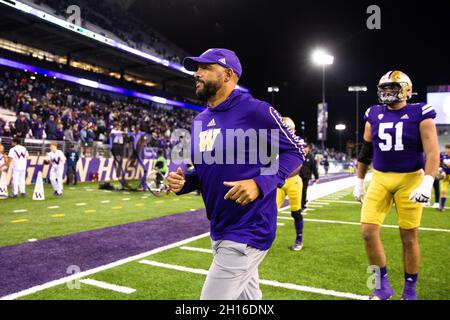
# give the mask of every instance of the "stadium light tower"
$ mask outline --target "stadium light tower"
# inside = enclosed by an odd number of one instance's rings
[[[267,90],[270,94],[271,92],[272,100],[272,106],[274,106],[275,102],[275,93],[278,93],[280,91],[279,87],[275,86],[271,86],[267,88]]]
[[[346,130],[346,125],[344,124],[337,124],[335,127],[335,131],[336,129],[339,133],[339,151],[342,152],[342,141],[341,136],[342,138],[342,132]]]
[[[330,55],[323,50],[321,49],[316,49],[312,54],[312,60],[315,65],[322,66],[322,103],[324,106],[326,102],[325,95],[325,70],[327,65],[332,65],[334,62],[334,56]],[[322,140],[322,148],[324,148],[324,140]]]
[[[355,136],[356,134],[355,145],[355,153],[356,159],[358,156],[359,134],[359,92],[365,92],[368,90],[366,86],[349,86],[348,89],[349,92],[356,92],[356,129]]]

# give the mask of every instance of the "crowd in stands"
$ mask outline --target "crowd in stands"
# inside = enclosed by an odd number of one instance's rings
[[[111,95],[78,85],[71,85],[65,82],[13,69],[1,68],[0,73],[0,108],[9,109],[16,113],[18,119],[14,122],[3,121],[0,113],[0,136],[56,140],[66,141],[71,144],[90,145],[95,141],[109,143],[109,133],[114,126],[124,132],[131,132],[137,128],[141,131],[148,133],[152,136],[152,146],[165,149],[172,147],[176,141],[171,141],[171,134],[176,129],[190,129],[191,123],[197,112],[186,109],[153,106],[149,103],[128,97]]]

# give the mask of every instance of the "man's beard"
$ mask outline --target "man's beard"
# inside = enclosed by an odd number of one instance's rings
[[[199,89],[196,90],[196,95],[202,100],[206,101],[215,96],[220,88],[220,84],[219,81],[215,82],[209,81],[211,82],[207,82],[201,81],[202,85],[203,83],[203,88]]]

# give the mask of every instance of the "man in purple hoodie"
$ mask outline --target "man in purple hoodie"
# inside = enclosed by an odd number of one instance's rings
[[[263,297],[259,287],[258,268],[275,239],[277,217],[276,188],[282,186],[287,178],[302,165],[305,157],[302,140],[290,132],[277,111],[270,105],[236,89],[237,84],[242,74],[242,68],[238,58],[234,52],[226,49],[210,49],[198,57],[184,59],[184,65],[187,70],[195,71],[196,92],[199,97],[207,101],[207,108],[194,119],[191,131],[191,152],[190,157],[195,168],[192,172],[184,173],[180,168],[175,172],[171,172],[168,179],[170,188],[179,195],[188,193],[200,189],[202,194],[210,224],[214,258],[202,291],[201,299],[206,300],[258,300]]]

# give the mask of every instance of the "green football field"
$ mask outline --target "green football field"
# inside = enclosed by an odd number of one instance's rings
[[[0,247],[25,242],[31,239],[41,239],[112,226],[155,218],[205,207],[200,197],[188,195],[179,197],[172,195],[168,196],[164,194],[157,198],[149,193],[137,192],[107,191],[98,189],[98,183],[80,184],[76,186],[65,186],[63,197],[54,197],[52,186],[44,185],[46,199],[42,201],[35,201],[31,199],[33,188],[27,186],[27,198],[0,200]]]
[[[350,188],[310,203],[305,216],[304,251],[294,253],[288,249],[293,243],[295,231],[288,207],[279,212],[277,236],[275,243],[260,267],[261,287],[264,299],[310,299],[314,300],[331,299],[365,299],[370,292],[367,285],[371,275],[367,270],[367,262],[358,224],[361,206],[353,200]],[[181,197],[168,196],[143,198],[143,193],[110,193],[95,189],[95,185],[80,185],[74,190],[67,189],[63,198],[54,199],[47,188],[47,201],[39,202],[11,200],[1,202],[0,231],[0,246],[23,242],[30,238],[43,238],[149,219],[203,207],[200,197],[193,195]],[[126,263],[109,267],[81,278],[81,283],[71,281],[69,285],[65,283],[21,297],[23,299],[198,299],[212,258],[209,236],[205,233],[194,240],[188,240],[144,257],[141,256]],[[448,269],[450,258],[450,216],[448,212],[441,213],[431,208],[425,208],[420,232],[422,256],[421,272],[419,276],[418,291],[419,299],[450,299],[450,273]],[[385,221],[382,236],[388,258],[388,266],[391,283],[395,291],[394,299],[400,299],[403,283],[402,253],[395,211],[393,210]],[[21,209],[29,212],[17,213],[12,212]],[[28,221],[11,223],[19,219]],[[82,206],[76,206],[80,203],[87,203]],[[58,206],[57,210],[48,208]]]

